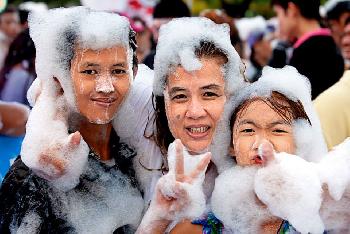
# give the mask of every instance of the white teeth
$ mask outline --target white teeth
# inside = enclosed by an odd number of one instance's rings
[[[190,128],[190,132],[195,133],[203,133],[207,131],[208,129],[208,127],[201,127],[197,128]]]

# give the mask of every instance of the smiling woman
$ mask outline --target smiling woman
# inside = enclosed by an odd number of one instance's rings
[[[100,50],[98,52],[90,49],[86,50],[82,49],[78,49],[74,57],[71,62],[71,75],[77,103],[78,110],[83,115],[92,123],[105,124],[111,121],[127,93],[130,86],[130,76],[128,68],[127,51],[124,47],[118,46],[113,47]]]

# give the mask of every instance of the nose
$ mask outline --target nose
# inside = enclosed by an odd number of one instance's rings
[[[194,97],[193,97],[190,102],[187,108],[186,114],[186,118],[187,117],[194,119],[198,119],[206,115],[206,110],[203,102],[201,102],[198,98]]]
[[[102,75],[98,77],[97,76],[96,83],[96,92],[103,93],[110,93],[114,92],[114,88],[112,80],[112,77],[108,75]]]
[[[252,146],[252,149],[258,151],[260,146],[264,143],[267,143],[272,144],[272,142],[270,141],[265,133],[261,133],[256,135],[255,136],[255,141]]]

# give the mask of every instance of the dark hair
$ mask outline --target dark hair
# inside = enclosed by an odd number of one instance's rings
[[[296,102],[291,100],[283,94],[276,91],[273,91],[270,97],[254,97],[246,100],[242,103],[236,108],[231,116],[230,122],[231,138],[231,145],[232,143],[233,131],[234,124],[236,120],[243,111],[252,103],[258,100],[262,101],[270,107],[274,111],[286,121],[286,122],[291,124],[293,120],[302,119],[307,120],[310,125],[312,125],[310,120],[306,113],[302,104],[299,100]]]
[[[10,45],[8,53],[5,59],[3,68],[1,69],[0,76],[0,90],[2,89],[6,81],[6,76],[11,70],[14,66],[24,61],[27,61],[28,65],[26,68],[27,71],[35,77],[35,57],[36,53],[34,43],[29,34],[29,29],[26,29],[16,37],[14,41]]]
[[[13,6],[9,6],[1,12],[0,13],[0,24],[1,22],[2,15],[9,13],[17,13],[17,14],[19,13],[17,8]]]
[[[350,17],[348,17],[345,21],[345,22],[344,26],[348,26],[346,25],[350,24]]]
[[[165,108],[164,96],[155,96],[154,98],[155,104],[154,102],[155,115],[156,131],[152,135],[146,137],[154,137],[155,142],[159,147],[162,153],[162,154],[166,155],[169,145],[175,140],[169,128]],[[215,46],[214,43],[206,41],[201,41],[199,45],[195,50],[195,55],[199,58],[204,58],[219,59],[224,64],[228,62],[227,56],[223,50]]]
[[[28,22],[28,19],[29,11],[24,9],[20,9],[19,12],[20,22],[22,25]]]
[[[314,19],[319,20],[320,18],[319,10],[320,4],[320,0],[272,0],[271,3],[271,5],[276,5],[280,6],[285,10],[287,10],[288,6],[288,5],[290,2],[295,4],[299,9],[302,16],[308,19]]]
[[[331,8],[327,10],[326,14],[326,18],[329,20],[338,20],[341,15],[346,12],[350,12],[350,1],[339,1]]]
[[[191,15],[190,11],[187,5],[181,0],[161,0],[154,8],[153,14],[153,18],[175,18],[186,17],[190,17]]]
[[[57,60],[58,59],[57,63],[62,64],[65,68],[70,69],[70,63],[74,56],[74,54],[76,43],[78,37],[77,32],[77,25],[76,21],[72,21],[72,23],[63,29],[63,32],[59,34],[63,36],[61,40],[57,40],[56,49],[58,51],[59,51]],[[138,61],[136,51],[137,47],[136,38],[136,34],[134,30],[130,27],[129,34],[129,46],[133,52],[133,66],[132,68],[134,72],[137,68],[138,64]]]

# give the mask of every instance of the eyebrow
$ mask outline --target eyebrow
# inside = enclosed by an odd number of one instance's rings
[[[111,65],[114,67],[115,66],[122,67],[126,67],[126,64],[122,62],[123,63],[118,63]]]
[[[289,123],[283,120],[279,120],[268,124],[267,127],[270,128],[277,125],[281,124],[282,125],[290,125]],[[240,122],[239,123],[238,125],[240,126],[246,124],[250,124],[256,127],[260,127],[252,120],[250,119],[246,119]]]
[[[96,63],[90,62],[86,62],[85,64],[84,62],[82,66],[87,67],[98,67],[101,65]],[[127,65],[124,63],[115,63],[117,64],[113,64],[112,67],[124,67]]]
[[[211,84],[207,85],[200,88],[204,90],[210,89],[213,89],[218,90],[222,88],[222,86],[215,84]]]
[[[286,121],[282,120],[278,120],[280,121],[271,122],[273,123],[268,124],[268,128],[270,128],[277,125],[292,125]]]
[[[186,89],[181,87],[175,87],[171,88],[171,90],[169,92],[169,96],[171,96],[175,93],[181,91],[186,91]]]

